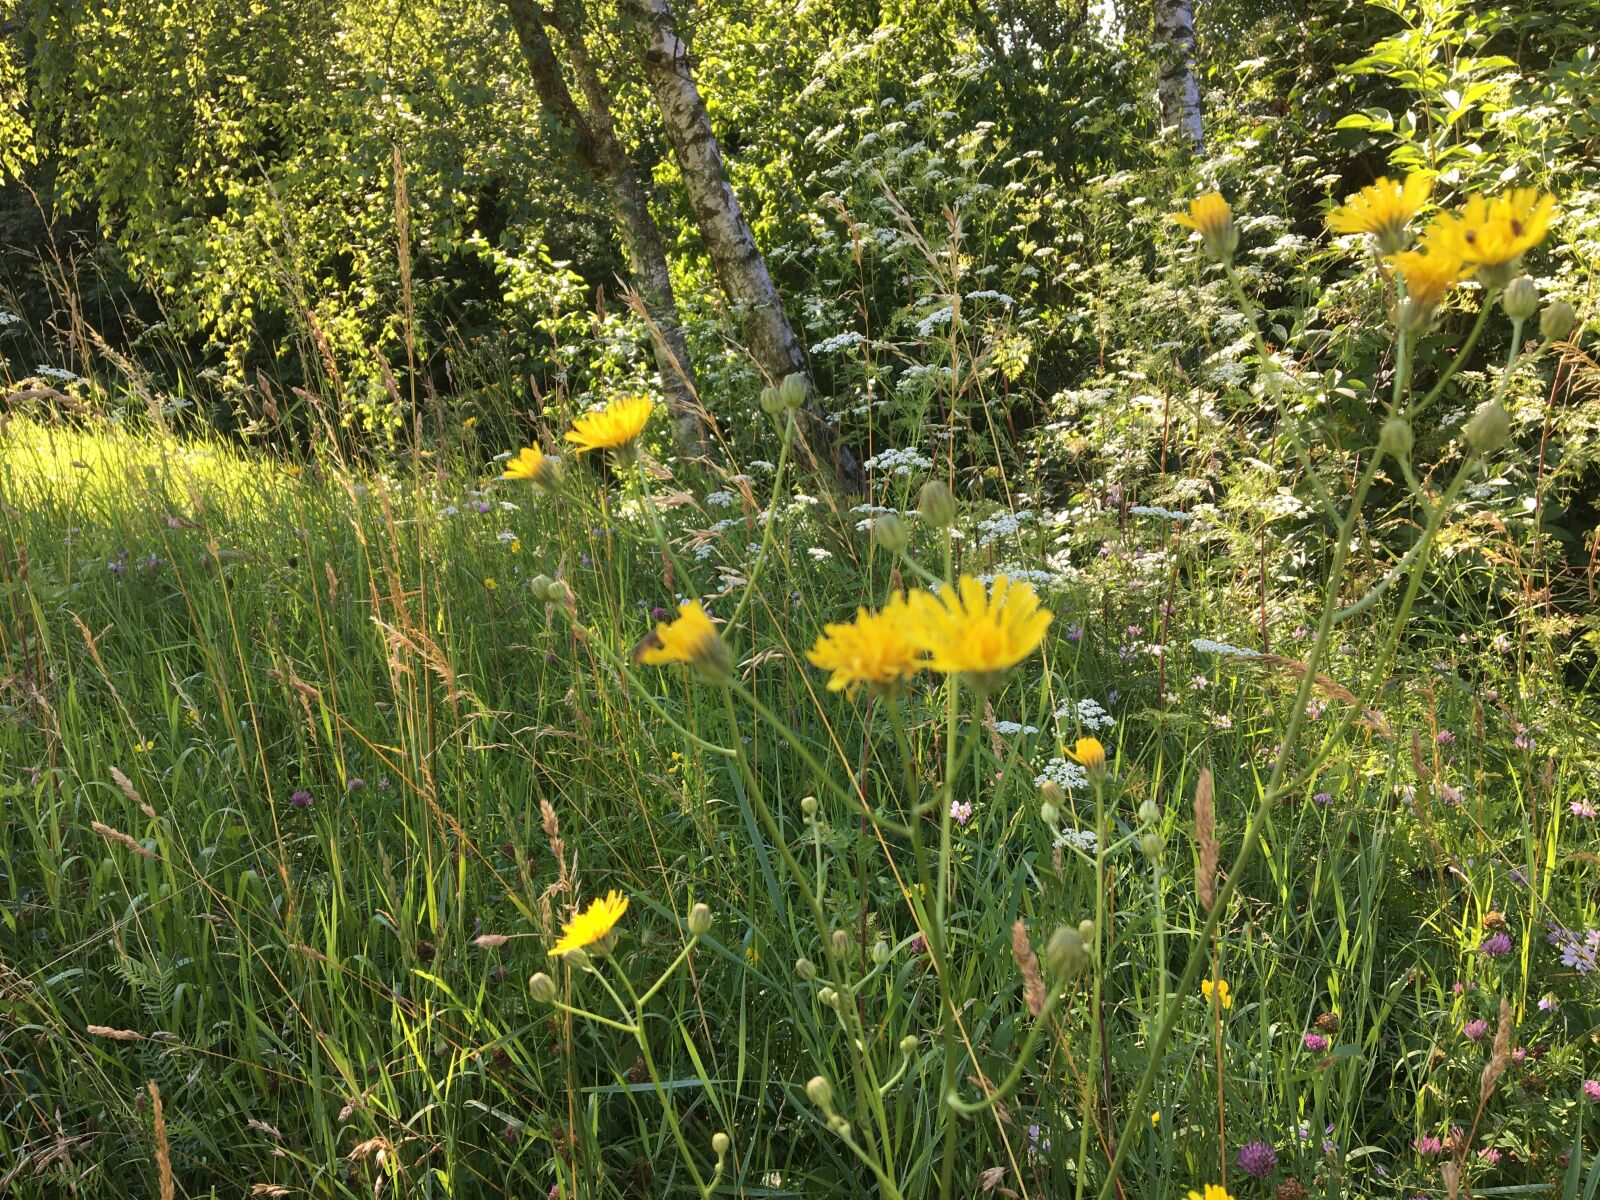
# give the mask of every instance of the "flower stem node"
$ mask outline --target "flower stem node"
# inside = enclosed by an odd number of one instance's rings
[[[1540,318],[1540,332],[1547,341],[1561,341],[1566,339],[1572,332],[1576,325],[1576,313],[1571,304],[1564,300],[1559,299],[1550,302],[1544,308]]]
[[[871,520],[871,536],[882,548],[892,555],[898,556],[905,551],[909,543],[909,532],[902,520],[895,513],[888,513]]]
[[[692,908],[687,919],[687,926],[692,936],[701,937],[709,933],[713,923],[713,915],[709,906],[704,903],[696,903]]]
[[[1517,322],[1526,321],[1537,312],[1539,304],[1539,293],[1535,281],[1529,276],[1524,274],[1512,279],[1507,285],[1501,299],[1501,306],[1507,317]]]
[[[954,524],[957,514],[957,502],[951,489],[942,481],[930,480],[920,489],[918,509],[922,519],[934,528],[948,528]]]
[[[1509,414],[1497,400],[1489,400],[1481,404],[1466,424],[1464,432],[1469,444],[1476,453],[1486,455],[1491,454],[1503,447],[1510,440],[1511,426]]]
[[[548,1004],[555,1002],[557,994],[556,986],[552,978],[544,972],[540,972],[533,975],[529,981],[530,994],[535,1003]]]
[[[1380,430],[1379,439],[1379,447],[1382,452],[1398,462],[1408,462],[1414,443],[1414,434],[1409,421],[1401,416],[1394,416],[1385,421]]]

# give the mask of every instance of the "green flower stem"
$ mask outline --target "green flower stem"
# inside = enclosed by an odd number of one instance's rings
[[[728,618],[727,625],[730,629],[736,624],[748,606],[753,595],[761,571],[773,542],[773,529],[777,520],[778,497],[781,493],[796,425],[795,415],[792,410],[787,412],[779,458],[775,471],[768,519],[764,526],[762,545],[752,566],[749,580],[732,616]]]
[[[641,1007],[649,1002],[675,972],[687,959],[700,938],[699,934],[692,934],[672,963],[668,965],[658,979],[636,1002]]]
[[[949,1108],[963,1116],[970,1116],[980,1114],[1009,1099],[1019,1086],[1027,1069],[1031,1065],[1039,1038],[1065,993],[1060,987],[1053,987],[1018,1052],[1011,1068],[1004,1080],[980,1100],[972,1102],[963,1101],[956,1092],[946,1093],[945,1102]]]
[[[659,1072],[651,1050],[644,1026],[643,1002],[633,991],[625,973],[619,970],[618,976],[634,1001],[637,1026],[634,1032],[635,1040],[653,1087],[660,1101],[665,1119],[681,1154],[703,1198],[710,1196],[710,1186],[702,1177],[678,1120],[675,1108],[661,1083]]]
[[[636,1025],[628,1024],[568,1004],[556,997],[549,1002],[552,1007],[588,1021],[594,1022],[635,1036],[638,1031]]]
[[[1413,421],[1422,415],[1437,399],[1446,385],[1468,359],[1486,323],[1489,312],[1497,293],[1486,287],[1478,316],[1465,341],[1444,372],[1420,402],[1409,407],[1405,415]]]
[[[948,971],[941,971],[939,977],[941,1004],[941,1023],[943,1059],[941,1095],[948,1096],[955,1090],[957,1058],[956,1013]],[[940,815],[940,835],[933,926],[939,930],[941,945],[946,946],[947,919],[952,819],[948,803],[944,803]],[[953,781],[956,768],[956,728],[960,683],[960,676],[952,674],[947,680],[946,762],[944,790],[953,794]],[[957,1126],[953,1113],[946,1113],[940,1176],[940,1200],[949,1200],[953,1183]],[[946,546],[947,577],[950,552],[947,537]]]
[[[1100,1068],[1102,988],[1109,948],[1105,927],[1105,862],[1107,850],[1106,810],[1104,798],[1104,765],[1090,771],[1095,793],[1096,832],[1095,881],[1095,939],[1093,963],[1094,972],[1089,1023],[1090,1049],[1088,1066],[1084,1076],[1083,1099],[1077,1166],[1076,1198],[1082,1200],[1085,1186],[1089,1130],[1095,1123],[1092,1118]]]

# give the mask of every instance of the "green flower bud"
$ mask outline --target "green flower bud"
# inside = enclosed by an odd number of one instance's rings
[[[783,403],[778,389],[773,387],[764,387],[759,394],[759,403],[762,410],[769,415],[776,416],[781,414],[783,410]]]
[[[546,599],[551,603],[564,607],[571,603],[573,596],[571,589],[564,581],[554,579],[546,590]]]
[[[917,1038],[913,1035],[908,1035],[901,1039],[899,1046],[900,1052],[904,1055],[909,1056],[915,1054],[918,1048],[919,1043]]]
[[[1537,285],[1532,278],[1526,275],[1521,275],[1511,280],[1501,298],[1501,306],[1506,315],[1515,321],[1525,321],[1534,315],[1538,308],[1539,296]]]
[[[881,966],[889,962],[891,955],[891,947],[886,940],[880,939],[874,943],[871,953],[874,964]]]
[[[831,1009],[836,1008],[839,997],[838,992],[830,986],[823,986],[818,993],[818,1000],[826,1007]]]
[[[809,982],[815,979],[817,972],[814,964],[809,958],[801,957],[795,961],[794,968],[796,976],[804,982]]]
[[[848,953],[851,947],[851,941],[849,933],[842,929],[836,929],[830,934],[828,947],[830,954],[837,958],[844,958]]]
[[[557,994],[556,985],[551,977],[542,971],[533,975],[529,981],[530,994],[535,1003],[548,1004],[555,1001]]]
[[[873,519],[870,526],[872,538],[890,554],[898,555],[906,549],[909,542],[909,532],[904,523],[896,514],[888,513]]]
[[[1394,416],[1385,421],[1380,430],[1379,445],[1381,451],[1399,462],[1408,461],[1414,442],[1414,436],[1409,420],[1400,416]]]
[[[1149,831],[1140,836],[1141,849],[1147,857],[1156,858],[1160,856],[1164,847],[1164,839],[1159,832]]]
[[[1062,787],[1053,780],[1047,780],[1039,789],[1041,801],[1056,806],[1058,809],[1066,803],[1066,794]]]
[[[805,1093],[808,1099],[815,1105],[826,1112],[831,1112],[833,1101],[833,1090],[830,1083],[825,1077],[819,1075],[813,1077],[805,1086]]]
[[[1489,400],[1480,405],[1466,424],[1464,432],[1470,446],[1480,454],[1491,454],[1505,445],[1510,440],[1511,426],[1509,414],[1497,401]]]
[[[1143,824],[1153,824],[1159,817],[1159,806],[1151,799],[1145,799],[1138,807],[1137,814],[1139,821]]]
[[[946,484],[937,480],[931,480],[924,484],[919,493],[919,511],[923,519],[929,524],[937,528],[948,528],[954,523],[957,513],[957,503],[954,495]]]
[[[1576,325],[1577,317],[1572,305],[1564,300],[1557,299],[1548,303],[1541,314],[1540,323],[1540,331],[1544,338],[1550,341],[1564,341],[1571,333]]]
[[[709,906],[703,903],[696,903],[692,908],[687,919],[687,925],[691,934],[697,936],[703,936],[710,931],[713,921],[713,915]]]
[[[1046,945],[1045,960],[1047,968],[1053,977],[1063,980],[1070,979],[1080,972],[1089,959],[1084,940],[1078,931],[1062,925],[1054,933]]]
[[[810,382],[807,376],[801,373],[792,373],[784,379],[778,389],[779,399],[782,407],[796,411],[804,405],[810,393]]]
[[[731,1139],[726,1132],[719,1131],[711,1138],[711,1146],[716,1157],[719,1161],[724,1158],[731,1147]]]
[[[1090,919],[1085,919],[1079,922],[1078,933],[1085,943],[1091,943],[1095,940],[1096,934],[1096,927],[1094,921]]]
[[[1060,810],[1053,804],[1047,802],[1041,805],[1040,816],[1046,825],[1053,829],[1057,827],[1060,820]]]
[[[575,971],[582,972],[591,969],[592,961],[588,951],[582,948],[578,948],[566,952],[562,957],[569,967]],[[597,952],[603,947],[604,943],[596,943]]]
[[[546,574],[541,573],[533,578],[530,582],[530,588],[536,600],[545,601],[549,600],[549,589],[555,581]]]
[[[818,799],[813,795],[808,795],[802,799],[801,804],[803,813],[808,817],[814,817],[818,809]]]

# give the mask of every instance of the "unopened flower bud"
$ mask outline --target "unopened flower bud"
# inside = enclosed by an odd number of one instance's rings
[[[529,981],[530,995],[535,1002],[543,1004],[550,1004],[556,999],[557,991],[553,980],[547,973],[540,972],[533,975]]]
[[[1066,794],[1063,788],[1053,780],[1047,780],[1039,789],[1040,798],[1043,803],[1055,805],[1059,809],[1066,801]]]
[[[1040,814],[1041,818],[1047,826],[1053,829],[1057,826],[1060,820],[1060,810],[1053,804],[1047,802],[1041,805]]]
[[[829,936],[829,951],[835,958],[844,958],[850,950],[851,942],[849,933],[842,929],[836,929]]]
[[[1077,931],[1062,925],[1052,935],[1046,946],[1045,963],[1052,976],[1058,979],[1069,979],[1081,971],[1088,959],[1084,940]]]
[[[1394,416],[1385,421],[1380,430],[1379,445],[1381,451],[1398,462],[1408,461],[1414,442],[1414,434],[1409,421],[1401,416]]]
[[[833,1096],[833,1090],[830,1083],[825,1077],[819,1075],[812,1078],[805,1086],[805,1094],[812,1103],[826,1112],[832,1110]]]
[[[1534,315],[1538,308],[1539,300],[1538,288],[1534,280],[1525,274],[1511,280],[1501,298],[1501,306],[1506,315],[1515,321],[1525,321]]]
[[[796,976],[804,982],[810,982],[816,978],[816,969],[814,964],[809,958],[801,957],[795,961],[794,968]]]
[[[900,1052],[905,1055],[909,1056],[913,1054],[917,1051],[919,1045],[918,1040],[914,1035],[908,1035],[901,1039],[899,1046]]]
[[[1489,400],[1481,404],[1466,424],[1464,432],[1470,446],[1480,454],[1491,454],[1505,445],[1510,439],[1511,429],[1510,416],[1496,400]]]
[[[1154,800],[1146,798],[1138,807],[1137,814],[1139,821],[1143,824],[1153,824],[1159,817],[1159,807]]]
[[[1154,858],[1159,857],[1164,847],[1164,839],[1160,833],[1152,830],[1140,836],[1141,849],[1147,857]]]
[[[803,406],[810,392],[810,382],[806,375],[796,372],[785,377],[778,389],[779,399],[782,407],[792,410],[796,410]]]
[[[551,603],[561,606],[565,606],[571,603],[573,596],[571,589],[564,581],[554,579],[546,590],[546,599]]]
[[[880,939],[874,943],[871,953],[873,962],[877,965],[882,966],[890,960],[891,954],[891,948],[886,940]]]
[[[778,387],[764,387],[759,394],[759,403],[762,410],[769,415],[776,416],[783,412],[783,405]]]
[[[551,577],[542,573],[535,576],[530,582],[530,589],[537,600],[544,601],[549,600],[549,590],[554,581]]]
[[[830,986],[823,986],[818,993],[818,1001],[828,1008],[836,1008],[838,1001],[838,994],[836,990]]]
[[[692,908],[688,916],[687,925],[691,934],[697,936],[703,936],[710,931],[713,921],[713,915],[711,909],[704,903],[696,903]]]
[[[891,554],[898,555],[906,549],[909,542],[909,533],[903,521],[894,513],[887,513],[872,520],[870,528],[873,539]]]
[[[566,952],[562,955],[563,959],[572,970],[580,972],[590,970],[592,962],[588,951],[582,948],[577,948]],[[597,944],[597,950],[599,949],[601,944]]]
[[[1565,340],[1572,332],[1576,324],[1576,314],[1571,304],[1564,300],[1558,299],[1547,303],[1540,317],[1540,331],[1544,338],[1551,341]]]
[[[719,1161],[725,1156],[731,1147],[731,1139],[726,1132],[719,1131],[711,1138],[711,1146],[716,1157]]]
[[[1079,922],[1078,933],[1085,943],[1090,943],[1094,941],[1096,934],[1096,927],[1094,921],[1087,918]]]
[[[956,499],[949,487],[943,481],[931,480],[924,484],[919,493],[919,512],[924,520],[936,528],[947,528],[954,523],[957,513]]]
[[[818,799],[813,795],[808,795],[802,799],[801,806],[803,813],[808,817],[814,817],[818,809]]]

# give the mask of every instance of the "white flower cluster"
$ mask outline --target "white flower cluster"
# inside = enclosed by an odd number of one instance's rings
[[[82,377],[69,370],[46,365],[37,365],[34,369],[34,375],[64,383],[82,382]]]
[[[1071,847],[1087,854],[1095,854],[1097,847],[1097,834],[1091,830],[1064,829],[1056,836],[1054,844],[1058,847],[1064,848]]]
[[[731,508],[736,500],[731,492],[719,490],[707,494],[705,501],[708,506],[724,508]]]
[[[1091,698],[1086,698],[1075,702],[1068,700],[1056,708],[1054,715],[1057,721],[1071,720],[1081,729],[1093,732],[1115,727],[1115,720],[1099,702]]]
[[[1194,519],[1193,514],[1172,510],[1157,506],[1139,505],[1131,507],[1128,511],[1131,515],[1148,516],[1153,516],[1168,520],[1179,522],[1187,522]]]
[[[916,328],[919,337],[928,338],[941,326],[948,324],[953,319],[953,309],[949,306],[945,306],[929,314],[919,321]]]
[[[1027,583],[1039,588],[1065,586],[1069,581],[1068,577],[1054,571],[1027,568],[1014,564],[1003,564],[991,573],[977,575],[976,578],[987,585],[992,585],[996,577],[1003,576],[1013,583]]]
[[[6,328],[21,322],[22,318],[17,314],[4,310],[0,310],[0,328]]]
[[[994,732],[1002,736],[1011,736],[1019,734],[1032,735],[1039,732],[1039,727],[1008,720],[998,720],[993,723]]]
[[[1208,639],[1198,638],[1192,641],[1191,645],[1194,650],[1201,653],[1211,653],[1242,658],[1258,658],[1262,656],[1258,651]]]
[[[813,355],[833,353],[851,348],[867,341],[864,335],[856,331],[847,331],[835,335],[811,346],[810,351]]]
[[[977,523],[976,531],[979,535],[979,544],[983,546],[991,545],[1000,540],[1017,534],[1024,523],[1032,520],[1034,515],[1031,510],[1023,509],[1014,513],[1008,512],[997,513]]]
[[[1085,769],[1079,764],[1064,757],[1055,757],[1045,763],[1040,774],[1035,777],[1035,787],[1041,787],[1048,782],[1054,782],[1067,792],[1083,790],[1089,784]]]
[[[910,475],[914,470],[928,470],[932,468],[932,461],[915,448],[885,450],[867,459],[863,465],[867,471],[881,471],[900,476]]]

